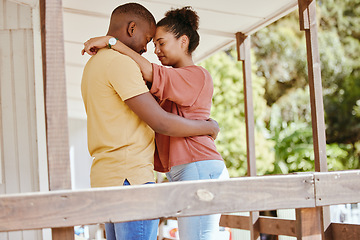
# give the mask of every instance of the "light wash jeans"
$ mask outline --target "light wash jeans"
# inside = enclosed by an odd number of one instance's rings
[[[159,219],[155,220],[146,220],[136,221],[117,223],[105,223],[105,227],[106,237],[107,240],[157,240],[157,231],[159,223]],[[129,181],[125,180],[123,185],[130,185]],[[151,184],[155,182],[150,182],[145,184]]]
[[[229,175],[225,165],[222,160],[204,160],[206,161],[201,161],[175,166],[171,168],[170,172],[166,173],[167,177],[171,182],[176,181],[201,180],[206,179],[228,179]],[[214,214],[210,215],[187,217],[178,217],[179,236],[181,240],[217,240],[217,235],[219,231],[219,223],[221,214]]]

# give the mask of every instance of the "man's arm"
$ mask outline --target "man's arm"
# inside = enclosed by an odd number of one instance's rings
[[[185,137],[203,135],[210,135],[215,139],[219,131],[219,127],[216,121],[190,120],[179,116],[174,114],[169,113],[162,109],[149,92],[136,96],[125,101],[125,102],[130,108],[136,114],[154,130],[154,131],[164,135],[167,135],[175,137]]]

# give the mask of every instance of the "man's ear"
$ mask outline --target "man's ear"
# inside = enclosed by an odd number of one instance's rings
[[[133,36],[136,30],[136,23],[132,21],[128,24],[127,32],[131,38]]]

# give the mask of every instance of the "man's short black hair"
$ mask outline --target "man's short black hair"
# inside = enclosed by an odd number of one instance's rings
[[[156,22],[154,17],[148,9],[147,9],[143,6],[137,3],[127,3],[122,5],[121,5],[114,9],[112,13],[112,16],[116,14],[128,14],[133,15],[142,19],[146,21],[151,25],[153,24],[156,25]]]

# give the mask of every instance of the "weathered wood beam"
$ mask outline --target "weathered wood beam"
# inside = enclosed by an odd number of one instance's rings
[[[49,190],[71,189],[70,163],[69,152],[67,104],[65,70],[64,44],[63,29],[62,0],[40,0],[40,9],[43,61],[44,92],[45,100],[46,129],[47,141],[47,152],[49,180]],[[74,239],[74,229],[70,226],[69,228],[53,229],[52,234],[53,240],[67,240]]]
[[[46,119],[47,147],[49,170],[49,186],[50,190],[54,190],[71,189],[71,184],[68,135],[68,125],[67,104],[66,91],[65,68],[63,31],[62,10],[62,5],[61,1],[44,0],[40,0],[42,33],[43,55],[44,86]]]
[[[300,175],[266,176],[239,178],[227,180],[208,180],[192,182],[163,183],[154,185],[92,189],[77,191],[70,191],[66,190],[41,193],[35,193],[0,196],[0,232],[30,229],[53,228],[109,222],[116,222],[165,217],[175,217],[212,214],[217,213],[241,212],[290,208],[308,208],[315,207],[315,200],[313,178],[313,174],[302,174]]]
[[[319,50],[318,39],[318,34],[316,16],[316,0],[298,0],[299,5],[300,25],[300,29],[305,31],[307,52],[308,70],[308,75],[310,91],[310,97],[312,121],[313,138],[315,161],[315,171],[319,172],[322,171],[327,171],[326,143],[325,130],[324,112],[321,77],[321,67]]]
[[[314,147],[315,167],[315,171],[320,172],[327,172],[326,142],[324,112],[322,89],[321,74],[321,67],[319,50],[318,39],[318,34],[316,14],[316,0],[298,0],[299,10],[300,29],[305,32],[306,40],[309,85],[312,122],[313,143]],[[325,207],[315,212],[320,215],[315,219],[320,219],[322,228],[322,238],[325,239],[325,234],[330,225],[330,208]],[[328,240],[330,240],[331,236],[327,236]]]
[[[259,216],[259,230],[261,233],[273,235],[280,235],[291,236],[296,237],[296,221],[294,220],[280,219],[275,217],[271,217]],[[233,228],[238,229],[246,230],[250,230],[249,223],[249,216],[225,215],[221,215],[220,226]]]
[[[280,235],[291,236],[295,237],[296,235],[296,220],[278,219],[280,218],[270,217],[266,217],[260,216],[259,220],[260,224],[260,232],[263,233],[273,235]]]
[[[360,170],[351,170],[349,171],[345,171],[322,173],[315,173],[315,186],[316,205],[319,206],[337,205],[338,204],[353,203],[360,202]]]
[[[250,223],[249,216],[228,215],[227,215],[222,214],[220,221],[220,226],[238,229],[246,230],[250,230]]]
[[[242,68],[243,74],[244,95],[245,111],[246,133],[247,145],[247,171],[248,176],[256,176],[256,165],[255,142],[254,115],[253,99],[252,94],[252,78],[251,59],[250,55],[251,45],[250,37],[239,32],[236,33],[236,37],[238,56],[238,60],[242,61],[243,69]],[[250,219],[249,217],[250,224],[251,240],[260,240],[259,223],[258,221],[259,217],[259,212],[250,212]]]
[[[252,86],[252,77],[250,51],[250,36],[246,36],[239,32],[236,35],[237,42],[238,58],[242,62],[243,66],[243,78],[244,90],[245,112],[246,127],[247,149],[248,176],[256,176],[256,164],[255,147],[254,113],[252,91],[253,91]]]
[[[350,240],[360,239],[360,225],[350,224],[335,223],[331,223],[331,226],[330,226],[333,238],[333,239]]]

